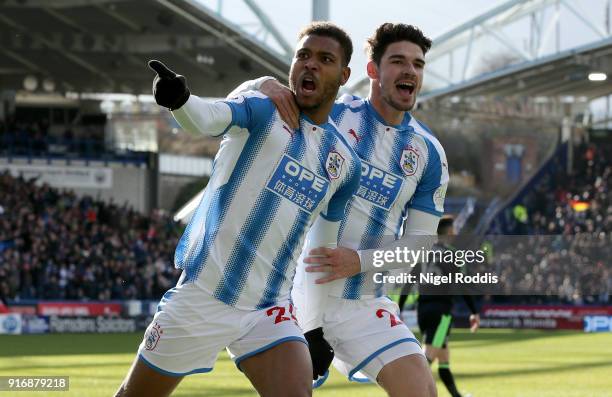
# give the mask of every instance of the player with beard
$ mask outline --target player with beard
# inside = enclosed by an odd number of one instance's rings
[[[137,357],[116,396],[168,396],[186,375],[211,371],[220,350],[226,347],[235,363],[262,396],[311,396],[312,365],[302,331],[297,325],[290,294],[296,263],[308,230],[312,226],[307,246],[335,246],[346,205],[359,185],[360,160],[328,118],[340,85],[346,82],[350,73],[348,65],[352,52],[351,38],[342,30],[331,23],[315,23],[306,27],[300,34],[290,73],[290,81],[302,113],[297,129],[290,128],[282,121],[271,100],[260,93],[251,92],[226,101],[208,101],[190,94],[184,77],[176,74],[159,61],[150,61],[149,65],[156,73],[153,91],[158,104],[171,110],[177,120],[185,129],[211,135],[224,134],[209,183],[176,249],[174,265],[184,270],[177,285],[165,294],[139,348]],[[306,338],[313,346],[325,345],[320,331],[307,329]]]
[[[432,42],[417,28],[412,25],[384,23],[367,42],[368,57],[367,72],[370,79],[370,94],[367,100],[346,94],[338,100],[332,111],[332,118],[362,160],[362,175],[359,190],[351,200],[341,227],[338,246],[334,249],[324,247],[313,250],[305,249],[304,266],[299,267],[292,295],[301,315],[307,314],[301,307],[309,307],[309,297],[304,297],[302,276],[320,272],[327,272],[317,282],[332,285],[323,315],[323,333],[335,351],[334,365],[352,380],[368,379],[379,384],[391,396],[432,396],[437,394],[423,351],[412,333],[400,320],[397,305],[383,295],[382,285],[374,283],[374,274],[399,266],[396,262],[375,268],[371,260],[373,252],[384,248],[390,239],[399,239],[403,234],[402,245],[411,249],[424,249],[424,242],[431,244],[433,239],[423,239],[416,236],[435,236],[438,223],[443,213],[443,206],[448,179],[448,166],[443,148],[427,127],[410,114],[422,85],[426,54]],[[291,92],[273,79],[262,84],[261,91],[273,99],[284,119],[294,124],[297,116],[295,100]],[[396,248],[397,242],[389,245]],[[404,262],[403,266],[414,265]]]

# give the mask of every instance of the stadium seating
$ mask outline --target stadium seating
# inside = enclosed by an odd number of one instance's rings
[[[612,144],[584,145],[575,148],[573,171],[569,174],[559,161],[518,201],[505,208],[500,215],[502,219],[489,230],[489,234],[502,233],[506,235],[539,235],[556,236],[553,241],[554,249],[542,250],[538,245],[542,240],[535,237],[525,240],[527,245],[515,248],[513,252],[497,252],[494,266],[510,285],[526,285],[530,290],[542,292],[540,296],[520,296],[497,298],[504,301],[544,303],[601,304],[610,302],[612,291],[612,275],[610,265],[603,260],[612,256],[610,245],[610,233],[612,229],[612,197],[609,190],[612,185],[612,161],[609,156],[612,151]],[[531,255],[517,255],[517,252],[531,253]]]
[[[105,300],[124,299],[159,299],[164,292],[176,283],[179,273],[173,266],[173,254],[180,232],[180,226],[173,222],[169,216],[160,211],[155,211],[149,216],[142,215],[124,205],[99,201],[87,196],[80,198],[70,191],[62,191],[3,173],[0,177],[0,300],[31,299]]]

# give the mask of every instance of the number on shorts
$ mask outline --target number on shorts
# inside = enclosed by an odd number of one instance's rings
[[[274,312],[278,312],[275,318],[274,323],[275,324],[277,324],[284,321],[290,320],[290,318],[284,316],[285,312],[286,311],[284,307],[277,306],[273,307],[272,307],[266,311],[267,316],[272,316]],[[290,310],[291,312],[291,307]]]
[[[383,318],[385,312],[389,315],[390,322],[390,326],[393,327],[400,324],[403,324],[403,322],[397,318],[394,314],[385,309],[378,309],[375,315],[379,318]]]
[[[290,303],[289,308],[289,312],[291,317],[295,322],[297,325],[296,310],[292,303]]]

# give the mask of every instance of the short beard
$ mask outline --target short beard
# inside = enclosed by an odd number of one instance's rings
[[[387,104],[393,108],[398,111],[409,111],[413,109],[415,104],[414,102],[406,108],[398,103],[394,101],[390,95],[383,95],[382,98]]]
[[[296,100],[300,109],[305,110],[315,110],[330,101],[335,101],[340,85],[341,80],[341,76],[334,82],[329,82],[323,87],[323,91],[318,102],[314,104],[310,105],[304,105],[299,103],[299,98],[296,94]],[[295,94],[297,91],[291,82],[290,84],[290,88]]]

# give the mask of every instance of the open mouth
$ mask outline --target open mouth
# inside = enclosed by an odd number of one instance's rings
[[[306,93],[311,93],[315,91],[316,89],[316,84],[313,78],[309,77],[304,77],[302,80],[301,86],[302,90]]]
[[[405,82],[400,82],[396,84],[396,88],[402,93],[406,94],[411,95],[415,92],[416,88],[416,84],[414,82],[404,81]]]

